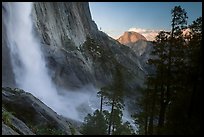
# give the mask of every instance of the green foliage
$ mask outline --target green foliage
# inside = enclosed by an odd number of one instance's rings
[[[2,121],[4,121],[6,125],[11,125],[11,113],[7,111],[3,111],[2,114]]]
[[[64,45],[63,45],[67,51],[73,51],[78,50],[76,46],[72,40],[66,37],[65,37],[64,41],[63,39]]]
[[[74,127],[70,126],[69,125],[72,136],[73,135],[77,134],[76,133],[76,129]]]
[[[111,134],[111,132],[113,133],[119,124],[118,123],[118,122],[121,123],[122,115],[122,111],[121,111],[124,107],[123,99],[124,85],[122,69],[122,65],[121,67],[118,63],[114,72],[113,83],[105,87],[101,88],[101,92],[100,90],[99,94],[103,95],[103,96],[105,100],[104,102],[107,106],[111,106],[111,109],[108,126],[108,134]],[[112,132],[111,130],[112,127]]]
[[[98,42],[93,39],[89,37],[87,37],[87,39],[84,43],[82,47],[80,47],[80,49],[85,56],[87,55],[85,54],[87,54],[92,57],[93,61],[95,61],[103,63],[103,64],[109,62],[113,62],[115,61],[113,55],[110,50],[107,50],[106,47],[105,47]]]
[[[82,127],[82,133],[85,134],[112,134],[133,134],[130,124],[126,123],[122,124],[122,119],[123,113],[122,115],[122,110],[124,106],[123,99],[123,94],[124,86],[122,69],[120,65],[117,65],[116,69],[114,73],[114,78],[113,82],[109,85],[101,88],[101,89],[97,94],[99,95],[97,96],[101,98],[101,107],[100,111],[96,110],[93,115],[89,114],[87,116],[84,121],[85,121],[83,126]],[[102,111],[102,105],[104,104],[107,106],[111,106],[111,111],[109,112],[106,110]]]
[[[102,130],[104,134],[113,134],[111,135],[118,134],[132,134],[134,133],[132,127],[127,123],[122,124],[122,115],[123,117],[122,111],[124,106],[123,99],[123,92],[124,88],[123,75],[124,75],[122,69],[124,68],[118,64],[117,63],[115,71],[113,72],[114,76],[113,81],[110,85],[100,88],[102,89],[97,93],[99,95],[97,96],[101,98],[101,111],[95,111],[93,116],[89,114],[88,115],[85,119],[85,124],[83,127],[83,133],[86,134],[91,134],[91,133],[95,134],[99,134],[100,132],[95,129],[96,126],[95,123],[99,123],[97,122],[100,117],[96,117],[98,116],[95,114],[100,114],[100,116],[104,117],[99,121],[104,121],[103,125],[104,124],[106,124],[106,130],[105,128]],[[102,111],[102,106],[103,104],[111,107],[111,111],[109,112],[106,110]],[[95,132],[92,131],[93,127],[95,130]],[[107,128],[108,125],[108,130]]]
[[[121,110],[122,108],[123,110],[124,105],[123,101],[124,93],[124,74],[123,67],[121,65],[117,64],[114,72],[113,73],[113,82],[106,86],[101,88],[101,92],[100,90],[99,94],[102,94],[106,100],[105,99],[105,104],[108,106],[112,106],[113,104],[113,100],[114,102],[114,107],[116,107],[116,108]]]
[[[172,18],[172,22],[171,26],[172,24],[172,29],[173,29],[172,33],[174,33],[174,31],[179,31],[184,28],[186,28],[185,24],[186,26],[187,24],[187,18],[188,20],[187,14],[185,10],[186,9],[182,9],[181,6],[176,6],[171,10]]]
[[[85,117],[84,124],[83,124],[81,133],[85,135],[106,135],[107,133],[107,122],[104,116],[104,114],[99,112],[99,110],[97,110],[92,114],[94,115],[89,114]]]
[[[114,132],[113,135],[131,135],[135,134],[133,129],[129,122],[125,122],[125,123],[119,125]]]
[[[37,135],[64,135],[64,132],[58,129],[50,127],[47,125],[38,125],[34,126],[30,126],[32,131],[34,132],[32,133],[35,133]]]
[[[108,126],[110,118],[110,113],[106,110],[105,109],[102,113],[98,110],[96,110],[93,115],[89,114],[85,118],[83,126],[81,128],[81,133],[85,135],[107,135],[108,131]],[[114,113],[113,122],[114,120],[112,127],[113,125],[114,129],[111,133],[113,135],[130,135],[135,134],[133,129],[129,122],[122,123],[122,111],[118,110],[115,110]]]

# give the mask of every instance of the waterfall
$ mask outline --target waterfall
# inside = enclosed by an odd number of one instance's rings
[[[51,99],[51,97],[56,96],[57,93],[55,87],[54,88],[52,82],[48,74],[48,70],[47,72],[45,61],[41,52],[40,47],[39,41],[33,36],[33,30],[31,17],[32,3],[28,3],[27,2],[23,3],[10,3],[7,5],[9,10],[8,14],[8,18],[6,26],[7,30],[7,34],[8,40],[7,40],[9,48],[10,48],[13,68],[15,76],[15,80],[18,86],[23,89],[30,92],[41,99],[42,99],[46,98],[45,103],[49,102]]]
[[[3,8],[7,9],[3,19],[6,27],[7,39],[7,45],[10,50],[11,61],[17,87],[29,92],[39,99],[48,106],[53,109],[57,113],[66,117],[81,121],[83,121],[84,117],[89,113],[91,113],[97,109],[99,109],[100,104],[100,100],[96,96],[96,89],[92,87],[86,87],[79,90],[75,92],[65,91],[62,89],[60,89],[60,94],[48,74],[48,68],[46,68],[46,62],[40,47],[40,41],[34,36],[33,29],[33,24],[31,15],[32,7],[32,3],[28,2],[15,2],[10,3],[3,3]],[[107,111],[111,108],[106,107]],[[125,117],[127,114],[125,112]]]
[[[59,114],[60,114],[73,119],[82,121],[85,115],[80,117],[79,110],[78,110],[84,102],[88,102],[91,94],[87,94],[84,90],[90,90],[88,89],[83,89],[83,92],[70,92],[61,90],[60,95],[51,79],[51,78],[48,74],[48,70],[46,67],[46,63],[42,52],[40,48],[40,43],[38,39],[34,36],[33,31],[33,24],[31,16],[32,7],[32,3],[28,2],[19,2],[13,3],[4,3],[4,8],[6,8],[6,15],[4,19],[5,24],[7,32],[7,44],[10,50],[10,54],[12,62],[12,66],[15,76],[15,80],[18,87],[26,91],[32,93],[36,97],[40,99],[40,100]]]

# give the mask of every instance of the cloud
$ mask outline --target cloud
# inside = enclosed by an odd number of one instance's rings
[[[134,31],[143,35],[147,40],[152,41],[153,41],[160,31],[163,31],[161,30],[157,30],[149,29],[135,28],[131,28],[127,31]]]

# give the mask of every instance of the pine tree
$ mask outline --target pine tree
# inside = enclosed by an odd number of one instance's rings
[[[171,108],[168,114],[166,128],[167,133],[170,134],[197,134],[202,133],[201,125],[202,117],[202,96],[201,81],[200,81],[202,74],[201,76],[202,71],[201,52],[202,30],[202,18],[200,17],[189,26],[190,32],[192,34],[190,34],[185,47],[183,49],[185,56],[185,58],[181,66],[182,66],[179,73],[180,75],[179,80],[182,82],[177,82],[177,92],[172,103]]]
[[[185,58],[185,52],[184,48],[186,45],[185,40],[182,35],[183,28],[186,28],[186,24],[187,16],[185,10],[179,6],[175,6],[171,13],[172,13],[172,28],[170,32],[161,31],[156,38],[154,42],[154,48],[152,53],[155,58],[149,59],[148,63],[154,66],[156,70],[154,74],[149,75],[146,80],[146,87],[144,91],[145,93],[141,102],[142,104],[143,115],[145,115],[144,119],[145,123],[144,130],[145,128],[145,134],[154,134],[156,133],[154,129],[157,129],[157,134],[165,134],[167,119],[168,114],[171,109],[172,103],[176,97],[179,91],[184,89],[184,86],[182,70],[185,64],[184,56]],[[157,128],[155,126],[157,122]]]
[[[111,109],[109,123],[108,133],[110,136],[111,132],[111,127],[112,129],[112,133],[114,132],[115,128],[115,124],[113,124],[117,121],[113,120],[115,119],[113,118],[118,116],[115,112],[115,110],[122,110],[124,105],[123,102],[123,94],[124,86],[122,70],[123,69],[121,65],[119,64],[116,65],[116,70],[114,76],[113,84],[109,86],[109,94],[106,94],[108,99],[110,100],[106,103],[109,104],[111,107]]]
[[[106,110],[106,117],[108,124],[108,129],[107,133],[108,135],[115,134],[121,134],[126,132],[129,131],[132,131],[130,127],[130,125],[122,123],[122,118],[123,114],[122,111],[124,107],[123,98],[124,83],[123,78],[123,73],[124,69],[121,65],[116,63],[115,71],[113,73],[113,81],[111,84],[101,88],[101,89],[97,94],[99,95],[97,96],[101,98],[101,103],[100,108],[101,112],[105,112],[102,109],[104,104],[111,107],[110,113],[109,114]],[[124,129],[126,129],[126,131],[121,130],[121,127],[126,127],[124,126],[128,126]],[[132,134],[134,133],[132,132],[130,133]],[[120,129],[121,131],[118,130]],[[129,133],[131,132],[128,132]]]
[[[87,135],[106,135],[107,133],[107,129],[108,127],[107,122],[103,113],[101,113],[98,109],[92,114],[94,115],[89,114],[85,117],[84,124],[82,126],[82,134]]]
[[[187,24],[187,16],[186,11],[179,6],[175,6],[173,10],[171,11],[172,15],[172,22],[171,37],[165,42],[165,46],[167,44],[168,47],[167,52],[167,65],[166,69],[167,75],[167,80],[164,86],[165,90],[162,91],[161,96],[161,102],[159,115],[158,126],[158,134],[160,134],[165,122],[166,113],[169,102],[170,103],[175,85],[178,81],[176,80],[174,80],[178,78],[178,76],[174,76],[172,71],[177,70],[178,68],[178,64],[182,62],[176,62],[180,59],[178,58],[182,58],[182,54],[178,54],[182,52],[178,52],[181,48],[183,44],[182,38],[181,35],[181,30],[185,28],[185,26],[183,26]],[[181,56],[177,56],[177,55],[181,55]]]
[[[148,134],[155,134],[156,131],[154,130],[156,125],[156,123],[153,123],[153,122],[157,115],[158,117],[158,125],[159,125],[157,129],[161,128],[160,125],[162,126],[164,121],[165,116],[165,112],[167,105],[166,98],[166,87],[168,79],[168,54],[169,54],[168,50],[170,38],[170,34],[169,32],[161,31],[156,38],[155,45],[154,49],[152,53],[155,57],[154,59],[150,59],[148,63],[155,66],[156,70],[155,74],[152,74],[147,77],[147,81],[146,83],[148,88],[146,89],[150,92],[148,96],[149,100],[149,113]]]

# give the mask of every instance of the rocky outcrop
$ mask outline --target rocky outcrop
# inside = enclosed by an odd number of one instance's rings
[[[153,57],[151,54],[151,53],[153,49],[153,43],[149,41],[139,40],[137,42],[125,45],[129,47],[135,52],[139,59],[139,63],[137,63],[141,65],[139,65],[142,69],[143,70],[144,70],[147,75],[148,71],[150,73],[153,71],[151,66],[147,64],[147,63],[150,58],[154,58]]]
[[[2,122],[2,135],[20,135],[18,133],[13,130],[13,129],[6,125]]]
[[[75,124],[80,122],[75,122],[64,117],[58,114],[48,107],[38,99],[36,98],[31,94],[19,89],[3,88],[2,89],[2,112],[3,128],[2,126],[3,133],[1,134],[20,134],[24,135],[41,134],[69,134],[67,135],[76,134],[80,134],[77,130],[71,123]]]
[[[15,134],[30,135],[34,135],[34,134],[26,125],[26,124],[14,116],[4,108],[2,108],[2,114],[3,118],[2,118],[4,122],[2,123],[4,126],[2,134]],[[16,132],[18,133],[15,133]]]
[[[142,40],[139,40],[134,43],[129,43],[125,45],[129,47],[135,52],[137,56],[141,56],[142,55],[146,52],[148,52],[152,49],[153,45],[151,42]]]

